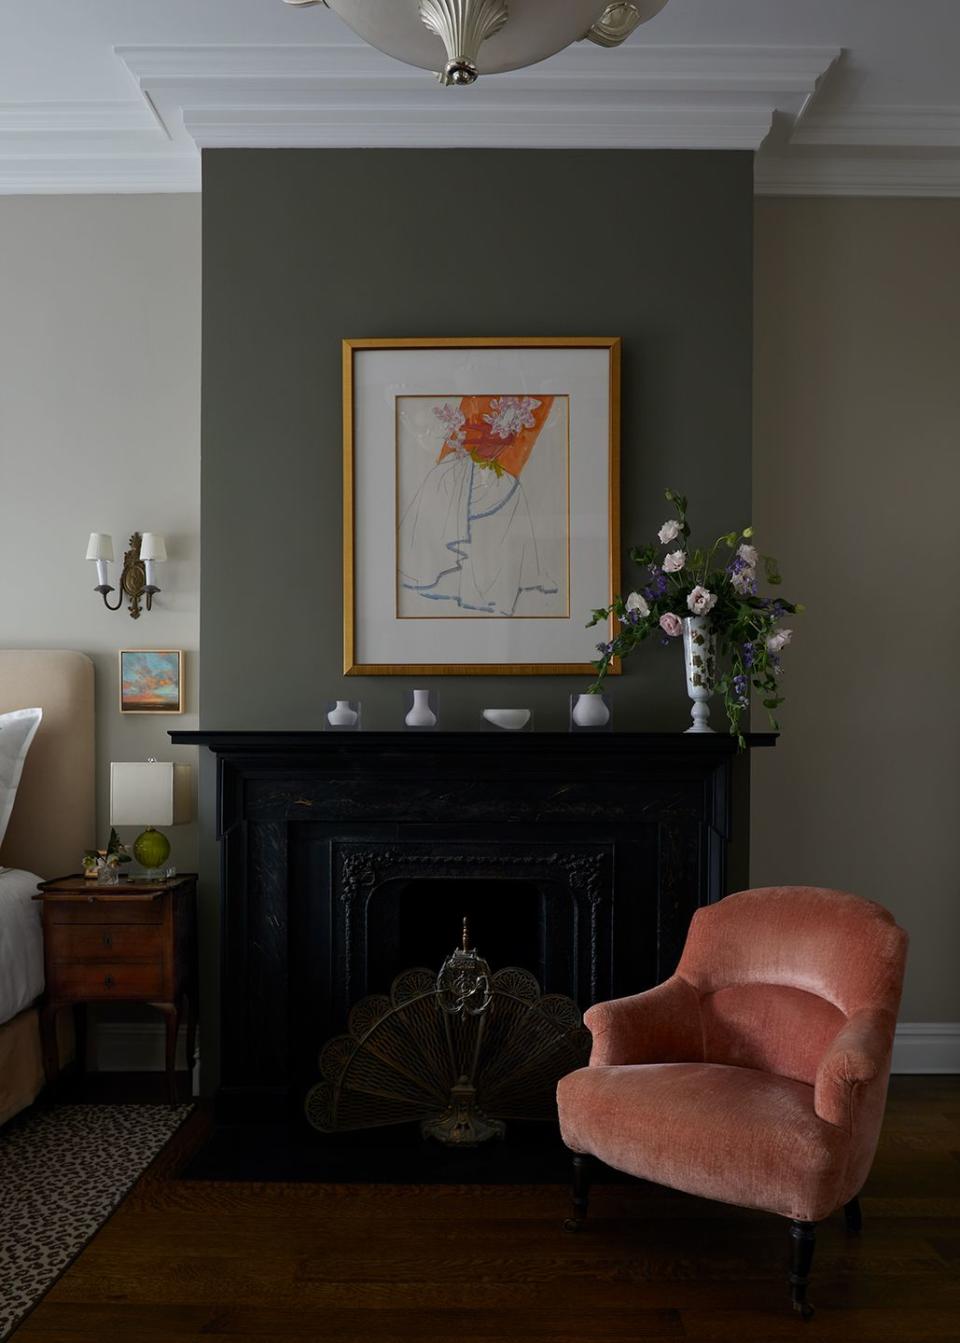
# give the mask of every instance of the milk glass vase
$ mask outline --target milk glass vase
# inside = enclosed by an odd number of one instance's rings
[[[688,616],[682,620],[687,692],[692,702],[691,714],[692,722],[686,733],[710,733],[714,731],[709,725],[710,708],[709,701],[714,691],[716,676],[716,639],[709,616]]]
[[[428,689],[414,689],[406,694],[407,711],[404,720],[406,728],[413,730],[430,730],[436,728],[439,720],[433,692]]]

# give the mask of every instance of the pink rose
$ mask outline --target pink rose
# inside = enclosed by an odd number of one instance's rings
[[[678,616],[671,612],[666,612],[660,617],[659,624],[664,633],[672,638],[678,637],[682,631],[682,621]]]
[[[667,544],[677,538],[681,532],[681,526],[678,520],[669,520],[660,527],[658,534],[658,538],[662,544]]]
[[[686,562],[686,553],[681,550],[677,550],[666,555],[662,564],[662,568],[665,573],[673,573],[681,571],[684,567]]]
[[[699,616],[707,615],[716,603],[718,596],[698,584],[687,597],[687,605],[692,614]]]
[[[771,653],[776,655],[782,652],[783,648],[789,644],[792,638],[792,630],[788,629],[779,629],[769,636],[766,641],[767,650]]]

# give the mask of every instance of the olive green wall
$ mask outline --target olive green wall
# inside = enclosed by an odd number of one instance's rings
[[[752,281],[752,156],[745,153],[594,151],[220,151],[205,152],[203,202],[202,622],[201,725],[207,728],[319,729],[325,700],[362,698],[364,727],[393,729],[401,725],[404,679],[341,677],[341,340],[348,336],[522,335],[620,335],[623,339],[622,527],[625,583],[631,580],[628,545],[651,534],[666,515],[665,485],[688,492],[697,529],[711,536],[749,519],[751,484]],[[539,730],[567,727],[569,691],[583,687],[584,678],[494,677],[437,680],[444,728],[478,728],[481,708],[492,704],[532,706]],[[679,648],[649,647],[611,687],[617,727],[678,729],[687,717]],[[218,943],[212,757],[201,752],[203,1089],[217,1079]]]
[[[398,727],[407,679],[341,677],[341,338],[348,336],[524,335],[620,335],[623,339],[622,525],[625,583],[630,581],[629,544],[650,534],[668,513],[662,489],[670,484],[689,494],[695,525],[711,535],[749,520],[751,491],[752,161],[746,153],[598,151],[207,151],[203,186],[203,454],[201,723],[206,728],[319,728],[325,700],[361,697],[366,728]],[[567,727],[569,694],[584,678],[448,678],[438,682],[443,727],[472,728],[489,704],[531,705],[539,729]],[[618,727],[681,727],[687,714],[678,649],[651,646],[612,687]]]

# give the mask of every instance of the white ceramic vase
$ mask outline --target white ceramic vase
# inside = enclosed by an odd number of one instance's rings
[[[605,726],[610,720],[610,711],[602,695],[598,693],[582,693],[577,698],[572,713],[573,720],[578,727],[585,728],[597,728]]]
[[[431,708],[429,702],[429,689],[416,689],[412,691],[414,703],[405,717],[405,722],[408,727],[415,728],[431,728],[437,725],[437,717]]]
[[[330,726],[343,728],[356,726],[359,714],[351,706],[349,701],[337,700],[334,709],[330,710],[327,715]]]
[[[691,711],[692,725],[685,730],[689,733],[713,733],[708,723],[710,712],[709,702],[714,690],[716,670],[716,642],[709,616],[691,616],[683,619],[683,637],[687,691],[692,703]]]

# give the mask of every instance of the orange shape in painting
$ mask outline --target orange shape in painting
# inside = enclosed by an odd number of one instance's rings
[[[534,421],[533,427],[519,429],[517,434],[507,439],[498,436],[483,416],[494,413],[491,405],[502,397],[470,396],[461,398],[460,409],[466,418],[463,427],[465,438],[462,444],[475,458],[497,461],[502,468],[514,477],[519,477],[552,408],[554,397],[550,395],[535,398],[540,403],[530,411]],[[456,450],[446,442],[437,460],[441,461]]]

